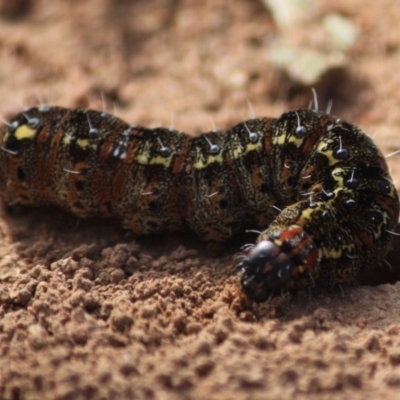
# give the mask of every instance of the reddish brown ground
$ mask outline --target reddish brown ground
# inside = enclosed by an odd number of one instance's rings
[[[267,305],[248,304],[240,294],[235,268],[235,244],[224,258],[211,259],[194,237],[149,238],[136,243],[117,227],[105,222],[85,221],[76,226],[76,219],[55,210],[33,210],[0,216],[0,399],[105,399],[109,398],[190,399],[378,399],[397,399],[400,392],[400,285],[364,286],[347,290],[344,297],[336,294],[317,294],[310,299],[285,297]],[[226,127],[249,115],[246,101],[250,99],[258,115],[276,116],[290,108],[308,104],[310,89],[299,89],[278,74],[268,63],[265,51],[279,34],[261,1],[187,0],[116,1],[108,0],[32,1],[32,7],[23,12],[25,1],[0,1],[0,88],[0,111],[5,116],[39,100],[69,106],[102,107],[100,92],[104,94],[109,108],[131,123],[168,126],[173,112],[176,127],[194,133],[210,129],[210,116],[218,127]],[[348,17],[359,27],[361,36],[350,54],[347,72],[325,79],[317,88],[321,105],[333,98],[334,112],[368,130],[387,154],[400,147],[400,38],[399,31],[400,9],[397,1],[339,0],[332,6],[328,0],[318,2],[320,15],[335,10]],[[398,252],[391,255],[393,274],[378,273],[366,282],[393,281],[399,274]],[[394,181],[400,182],[400,157],[389,158]],[[307,33],[307,25],[297,37]]]

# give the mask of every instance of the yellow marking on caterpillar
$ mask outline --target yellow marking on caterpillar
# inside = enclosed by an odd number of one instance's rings
[[[286,135],[287,134],[283,133],[282,134],[278,136],[274,136],[272,140],[272,141],[274,145],[281,145],[285,144],[286,139]]]
[[[147,155],[140,153],[136,158],[137,162],[140,164],[145,165],[149,164],[149,157]]]
[[[201,169],[205,168],[211,164],[215,162],[223,164],[222,150],[216,155],[209,155],[206,160],[205,160],[200,148],[196,148],[196,160],[193,164],[193,168],[196,169]]]
[[[321,141],[318,146],[317,149],[317,151],[324,155],[325,155],[329,162],[329,165],[333,165],[339,162],[341,160],[336,159],[334,155],[334,151],[332,150],[325,150],[323,149],[327,146],[327,142],[325,141]]]
[[[353,249],[354,251],[354,245],[344,245],[346,246],[341,246],[338,250],[330,249],[329,249],[325,247],[322,248],[322,253],[325,258],[330,258],[337,259],[342,257],[344,251],[352,252]]]
[[[90,147],[91,144],[89,139],[78,139],[76,142],[76,143],[80,148],[84,150],[88,147]]]
[[[302,211],[301,216],[303,218],[309,220],[312,218],[312,215],[315,210],[319,208],[317,207],[315,208],[307,208]]]
[[[234,148],[232,152],[232,155],[234,159],[237,159],[250,152],[253,151],[262,149],[262,147],[261,140],[259,140],[255,143],[250,143],[246,144],[245,148],[241,147],[240,145]]]
[[[382,234],[382,233],[386,228],[386,227],[390,222],[390,218],[387,212],[383,211],[378,209],[377,211],[382,217],[382,223],[379,224],[379,230],[375,230],[374,235],[374,239],[378,240]]]
[[[305,138],[298,138],[294,135],[292,135],[288,140],[289,143],[293,143],[297,148],[299,148],[301,147],[303,143]]]
[[[21,125],[21,126],[17,128],[14,135],[17,140],[30,139],[32,139],[35,135],[37,131],[36,130],[31,128],[26,125]]]
[[[395,187],[392,183],[391,181],[390,184],[390,188],[391,186],[390,195],[392,197],[396,197],[397,193],[397,191]]]
[[[254,143],[248,143],[246,146],[244,153],[248,153],[254,150],[257,150],[262,149],[261,139]]]
[[[214,156],[209,156],[205,162],[200,156],[198,159],[193,165],[194,168],[197,169],[201,169],[205,168],[211,164],[215,162],[221,163],[222,165],[223,161],[223,158],[221,154]]]
[[[154,165],[157,164],[162,165],[167,168],[171,165],[172,158],[173,152],[171,152],[171,154],[167,157],[158,156],[151,158],[149,163]]]
[[[296,147],[300,148],[305,139],[306,138],[299,138],[294,135],[289,135],[291,136],[287,137],[285,131],[281,134],[273,137],[273,144],[278,145],[283,145],[286,143],[293,143]]]
[[[62,140],[62,144],[67,146],[71,144],[72,140],[72,136],[73,136],[70,132],[66,131],[64,134],[64,136]]]
[[[336,259],[341,258],[342,254],[342,248],[341,248],[337,250],[331,249],[324,247],[322,249],[323,254],[325,258],[332,258]]]
[[[340,191],[345,185],[344,184],[344,170],[341,168],[337,168],[333,170],[331,174],[334,180],[338,183],[339,189],[335,189],[334,193],[335,192],[338,190]]]
[[[168,168],[171,164],[174,152],[170,152],[172,153],[167,157],[164,157],[159,155],[152,157],[145,151],[141,151],[136,157],[136,160],[139,164],[144,165],[162,165],[166,168]]]
[[[240,158],[243,155],[244,151],[241,147],[240,145],[236,147],[235,147],[232,152],[232,155],[234,159]]]

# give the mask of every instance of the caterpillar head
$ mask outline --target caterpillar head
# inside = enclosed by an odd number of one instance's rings
[[[279,294],[283,291],[292,289],[299,275],[307,273],[307,278],[312,280],[311,270],[316,266],[320,259],[318,248],[309,235],[299,226],[293,225],[266,240],[262,240],[254,247],[249,252],[241,263],[239,267],[241,271],[241,285],[244,292],[251,300],[261,302],[273,295]]]

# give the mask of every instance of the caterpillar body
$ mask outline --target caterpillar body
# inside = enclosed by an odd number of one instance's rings
[[[397,223],[399,211],[399,200],[384,158],[370,137],[357,127],[328,114],[302,109],[288,112],[277,118],[254,118],[240,123],[228,130],[208,132],[196,137],[170,129],[133,126],[105,112],[41,106],[24,110],[0,129],[0,196],[5,204],[18,203],[29,206],[55,205],[81,218],[98,215],[114,217],[137,235],[190,229],[209,245],[222,246],[231,236],[248,228],[264,228],[254,245],[247,246],[240,265],[242,289],[249,298],[259,302],[283,290],[295,290],[316,286],[329,286],[352,282],[363,269],[381,265],[390,243],[391,232]]]

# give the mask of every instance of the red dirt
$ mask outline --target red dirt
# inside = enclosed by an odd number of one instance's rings
[[[377,271],[364,279],[364,283],[383,285],[348,288],[344,294],[314,293],[310,299],[287,295],[268,304],[251,304],[241,295],[235,270],[237,245],[233,243],[222,258],[210,258],[194,236],[150,237],[136,242],[116,226],[104,221],[82,221],[77,227],[75,218],[53,210],[31,210],[0,214],[0,399],[106,399],[110,398],[189,399],[377,399],[397,399],[400,388],[400,284],[387,284],[400,278],[399,253],[390,254],[393,271]],[[102,109],[101,93],[119,117],[136,124],[169,126],[172,112],[175,126],[193,134],[210,129],[210,116],[218,127],[227,127],[248,116],[247,99],[259,115],[276,116],[290,108],[307,105],[311,91],[291,84],[268,63],[266,49],[278,34],[263,3],[253,0],[236,2],[176,0],[129,1],[95,0],[16,1],[13,7],[5,0],[0,1],[0,78],[1,88],[0,109],[5,116],[39,100],[72,107],[85,106]],[[361,126],[373,136],[385,154],[400,148],[398,108],[400,103],[400,38],[398,30],[400,11],[397,1],[337,1],[333,7],[329,1],[318,1],[318,12],[337,11],[350,18],[360,28],[359,40],[349,55],[349,63],[345,73],[328,77],[317,87],[320,105],[332,98],[335,113]],[[400,182],[400,157],[388,158],[394,180]]]

